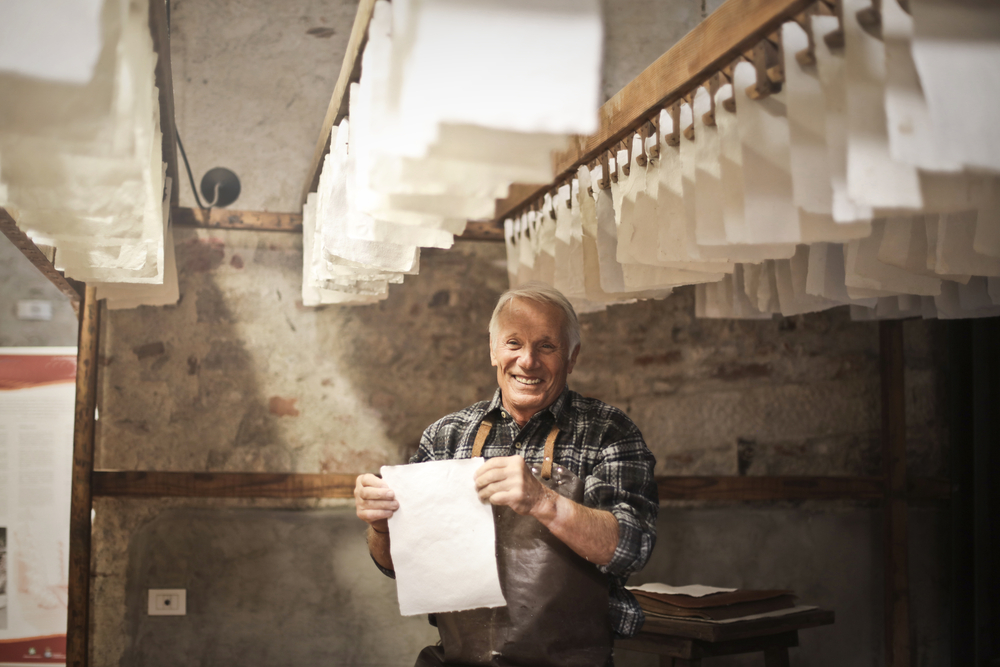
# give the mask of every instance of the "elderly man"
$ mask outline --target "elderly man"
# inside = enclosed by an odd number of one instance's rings
[[[634,598],[623,587],[628,576],[645,565],[654,546],[658,500],[653,475],[655,461],[633,422],[619,409],[569,390],[566,383],[580,352],[580,327],[572,306],[561,293],[537,283],[502,294],[490,322],[490,354],[499,387],[491,401],[483,401],[439,420],[426,429],[412,463],[483,455],[487,459],[474,476],[480,498],[494,506],[499,573],[507,607],[435,615],[442,644],[423,649],[416,665],[478,665],[599,666],[611,664],[611,643],[614,636],[631,636],[640,629],[644,617]],[[357,515],[369,524],[368,543],[372,558],[386,574],[393,576],[387,520],[399,506],[386,482],[369,473],[358,477],[355,492]]]

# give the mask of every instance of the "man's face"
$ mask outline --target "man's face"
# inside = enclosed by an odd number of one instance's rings
[[[564,324],[564,314],[556,305],[515,298],[511,301],[498,318],[498,333],[491,346],[491,362],[497,369],[497,380],[503,396],[503,405],[522,426],[530,417],[556,400],[564,388],[568,374],[572,372],[580,347],[569,350]]]

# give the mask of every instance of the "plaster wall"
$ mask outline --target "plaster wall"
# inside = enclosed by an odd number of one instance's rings
[[[70,301],[36,269],[6,237],[0,235],[0,347],[31,347],[76,346],[78,322]],[[52,320],[27,320],[18,318],[18,300],[36,300],[47,301],[51,304]]]
[[[301,238],[290,234],[177,229],[176,237],[182,297],[177,306],[109,312],[102,318],[97,467],[142,470],[360,472],[407,460],[425,426],[444,414],[490,396],[496,380],[488,361],[486,324],[506,280],[502,245],[461,242],[449,251],[425,251],[420,274],[393,288],[387,301],[367,307],[306,309],[300,306]],[[370,564],[350,502],[96,500],[92,653],[94,665],[173,664],[273,664],[404,665],[434,636],[423,620],[399,618],[392,585]],[[570,386],[627,410],[645,434],[661,475],[878,474],[881,468],[877,326],[850,322],[845,309],[767,322],[701,321],[693,317],[693,290],[682,289],[667,300],[620,306],[583,318],[583,351]],[[305,0],[284,3],[171,0],[177,122],[197,178],[214,165],[237,171],[245,188],[233,209],[294,211],[356,8],[356,2]],[[871,506],[834,502],[802,504],[664,505],[653,563],[635,579],[795,588],[806,602],[836,609],[836,626],[803,634],[793,665],[881,665],[880,513]],[[610,96],[701,20],[718,2],[606,1],[604,91]],[[905,323],[909,464],[913,475],[946,475],[935,323]],[[943,511],[930,508],[911,511],[911,543],[918,664],[941,664],[948,642],[943,633]],[[191,615],[183,619],[149,619],[142,614],[148,587],[188,587]],[[620,665],[655,665],[640,655],[621,655]],[[181,205],[195,203],[184,182]]]

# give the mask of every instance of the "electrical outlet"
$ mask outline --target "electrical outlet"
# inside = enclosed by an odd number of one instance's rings
[[[148,615],[186,615],[186,589],[148,589]]]
[[[53,310],[51,301],[43,300],[17,300],[17,317],[21,320],[35,320],[48,321],[52,320]]]

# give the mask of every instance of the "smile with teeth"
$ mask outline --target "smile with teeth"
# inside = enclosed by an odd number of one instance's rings
[[[521,376],[515,375],[513,376],[520,384],[531,385],[535,385],[541,383],[542,380],[538,378],[528,378]]]

